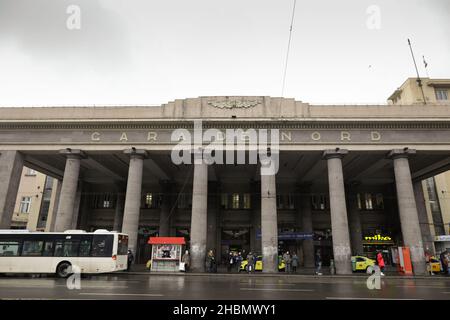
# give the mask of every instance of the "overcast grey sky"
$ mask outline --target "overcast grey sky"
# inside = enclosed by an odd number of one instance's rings
[[[0,106],[135,104],[160,104],[179,98],[213,95],[257,95],[280,96],[292,8],[294,0],[126,0],[0,0]],[[407,41],[408,37],[412,39],[421,74],[426,77],[421,55],[426,55],[429,75],[434,78],[450,78],[450,0],[297,0],[291,48],[284,96],[311,103],[358,103],[383,102],[408,77],[415,76]],[[81,10],[80,29],[67,29],[66,21],[74,16],[66,12],[68,5],[77,5]],[[379,29],[374,27],[378,21],[372,8],[380,9]]]

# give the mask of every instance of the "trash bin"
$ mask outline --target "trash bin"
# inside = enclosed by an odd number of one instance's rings
[[[356,270],[356,259],[354,258],[351,259],[352,271],[355,272]]]

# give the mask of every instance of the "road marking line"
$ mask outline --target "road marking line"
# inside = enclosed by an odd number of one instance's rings
[[[274,283],[255,283],[253,284],[245,282],[241,282],[240,284],[246,285],[251,284],[249,285],[260,286],[294,286],[297,284],[291,283],[282,283],[278,284]]]
[[[105,296],[145,296],[160,297],[164,295],[160,294],[148,294],[130,293],[79,293],[79,295],[86,295]]]
[[[395,287],[414,288],[437,288],[441,289],[444,288],[446,289],[450,287],[448,286],[436,286],[430,285],[432,286],[422,285],[398,285]]]
[[[402,298],[404,299],[398,298],[377,298],[351,297],[327,297],[324,299],[331,300],[423,300],[425,299],[407,298]]]
[[[86,285],[82,283],[81,284],[81,288],[84,289],[108,289],[125,288],[130,288],[127,286],[119,286],[121,285],[116,286],[112,285],[113,286],[102,286],[98,285],[94,286],[90,285]],[[56,285],[59,287],[67,287],[67,285]]]
[[[291,289],[273,288],[240,288],[240,290],[257,291],[288,291],[305,292],[311,292],[315,290],[310,289]]]

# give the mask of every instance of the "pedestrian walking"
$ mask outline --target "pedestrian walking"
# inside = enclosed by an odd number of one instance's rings
[[[316,272],[315,270],[316,275],[322,275],[321,269],[322,265],[322,261],[321,252],[319,248],[316,252],[315,256],[315,260]]]
[[[427,273],[430,275],[434,275],[432,268],[431,259],[432,256],[431,255],[427,250],[425,253],[425,257],[427,269]]]
[[[129,249],[128,248],[127,255],[127,271],[130,271],[131,267],[131,263],[132,264],[134,260],[134,256],[131,250]]]
[[[238,273],[240,270],[243,259],[241,252],[238,252],[238,253],[235,258],[235,263],[237,270]]]
[[[217,262],[215,258],[215,255],[214,250],[210,250],[212,257],[211,269],[211,273],[216,273],[217,271]]]
[[[382,276],[384,276],[383,270],[384,272],[385,264],[384,259],[382,254],[379,250],[376,256],[376,262],[380,269],[381,275]]]
[[[447,275],[449,275],[450,277],[450,253],[448,250],[446,254],[447,268]]]
[[[292,257],[292,271],[293,273],[297,273],[297,268],[299,265],[299,259],[296,253],[294,253]]]
[[[210,273],[212,272],[213,264],[213,259],[214,259],[212,250],[209,250],[206,257],[205,262],[205,266],[206,272]]]
[[[253,256],[252,252],[249,252],[249,253],[246,258],[247,260],[247,271],[248,273],[252,273],[254,271],[255,259],[254,254]]]
[[[442,272],[445,274],[449,273],[448,272],[448,258],[447,253],[446,251],[442,251],[440,255],[440,259],[442,267]]]
[[[234,262],[235,262],[235,258],[233,252],[230,252],[228,257],[227,266],[227,271],[230,272],[233,270]]]
[[[287,273],[291,273],[292,260],[289,251],[286,251],[284,255],[283,253],[283,259],[285,263],[285,272]]]
[[[191,260],[190,255],[188,250],[186,250],[182,257],[182,261],[184,264],[184,271],[187,272],[188,272],[190,268],[190,264]]]

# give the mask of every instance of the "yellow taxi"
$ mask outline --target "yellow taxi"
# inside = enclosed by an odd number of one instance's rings
[[[257,256],[256,259],[255,267],[255,271],[262,271],[263,269],[262,256]],[[285,267],[285,263],[283,259],[279,255],[278,262],[279,260],[278,269],[280,271],[284,271]],[[238,271],[247,271],[248,260],[243,260],[241,263],[240,270]]]
[[[438,273],[441,272],[441,264],[439,260],[435,257],[431,257],[429,261],[430,261],[429,264],[431,267],[431,271],[434,272]]]
[[[352,256],[351,259],[352,265],[352,269],[354,272],[359,271],[367,271],[367,268],[370,266],[374,266],[375,264],[375,260],[362,256]]]

